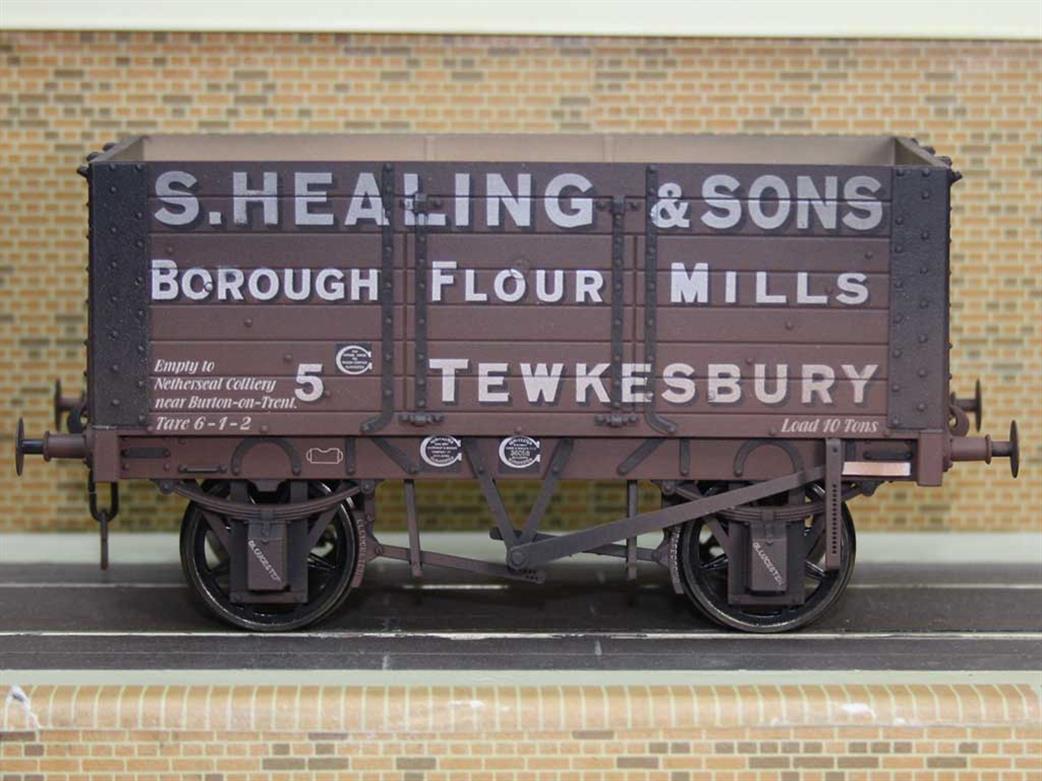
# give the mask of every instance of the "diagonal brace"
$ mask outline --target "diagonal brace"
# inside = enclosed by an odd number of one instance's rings
[[[515,568],[532,567],[618,541],[627,537],[656,531],[694,519],[761,499],[822,479],[825,474],[825,467],[814,467],[777,478],[665,508],[620,519],[604,524],[548,539],[517,545],[508,553],[508,563]]]
[[[518,539],[520,543],[526,543],[532,541],[555,493],[562,474],[570,458],[573,448],[573,439],[565,438],[558,441],[554,451],[545,477],[536,500],[531,509]]]
[[[573,450],[573,439],[564,437],[556,445],[538,495],[521,530],[516,530],[503,504],[501,496],[494,479],[485,467],[476,442],[470,438],[463,441],[464,450],[495,520],[499,535],[508,549],[515,545],[532,541],[555,493],[561,477]]]
[[[469,438],[463,438],[463,448],[465,453],[478,482],[505,545],[508,550],[517,543],[517,533],[503,503],[501,495],[495,482],[483,460],[477,442]]]

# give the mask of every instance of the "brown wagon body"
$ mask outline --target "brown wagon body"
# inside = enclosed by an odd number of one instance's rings
[[[661,563],[710,616],[742,628],[783,629],[816,617],[823,581],[838,596],[853,560],[853,532],[841,500],[891,479],[938,485],[953,461],[1016,454],[1016,443],[967,438],[966,411],[980,411],[980,400],[956,399],[949,390],[948,279],[950,161],[908,139],[890,137],[333,135],[329,136],[148,136],[114,145],[84,167],[91,193],[90,325],[86,400],[55,396],[60,409],[73,409],[71,432],[19,443],[19,451],[86,458],[98,482],[148,478],[191,499],[231,560],[225,618],[257,628],[298,625],[293,610],[255,621],[255,605],[312,603],[302,558],[337,511],[351,546],[347,581],[358,583],[366,558],[383,554],[408,559],[418,575],[425,563],[476,568],[511,577],[538,579],[543,562],[581,551],[598,552]],[[413,481],[424,478],[479,480],[508,553],[505,567],[427,554],[419,546]],[[630,505],[619,520],[552,539],[537,530],[558,479],[630,480]],[[376,482],[405,478],[412,540],[409,551],[380,545],[373,531]],[[505,516],[496,483],[510,478],[543,480],[541,497],[523,527]],[[713,561],[725,556],[726,594],[707,607],[696,569]],[[637,517],[633,486],[638,479],[659,481],[668,508]],[[636,534],[661,529],[665,540],[653,551],[636,547]]]

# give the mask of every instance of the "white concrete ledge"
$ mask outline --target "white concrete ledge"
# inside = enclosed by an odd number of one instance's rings
[[[861,532],[857,540],[859,562],[944,564],[959,563],[1013,563],[1042,565],[1042,533],[999,533],[931,532],[909,533]],[[0,533],[0,564],[25,563],[92,563],[97,561],[99,546],[97,535],[90,533]],[[178,535],[174,533],[124,533],[110,534],[110,561],[129,564],[173,563],[178,561]],[[479,532],[428,532],[423,535],[424,548],[496,560],[501,558],[502,545]],[[390,544],[408,545],[403,531],[380,534],[380,539]],[[641,543],[653,548],[659,538],[649,534]]]
[[[0,670],[0,687],[39,685],[103,686],[108,685],[139,686],[174,685],[182,686],[245,685],[270,686],[531,686],[688,686],[692,684],[722,686],[776,686],[782,682],[789,686],[812,685],[1017,685],[1040,686],[1040,673],[1013,670],[975,671],[939,671],[794,670],[688,671],[637,670],[386,670],[293,670],[260,668],[232,670],[80,670]]]
[[[290,3],[280,0],[179,0],[175,2],[120,0],[92,3],[79,0],[4,0],[0,12],[0,27],[14,29],[367,33],[593,36],[746,37],[769,38],[993,39],[1038,40],[1042,27],[1037,0],[875,0],[871,4],[817,0],[609,0],[442,0],[436,3],[425,0],[300,0]]]

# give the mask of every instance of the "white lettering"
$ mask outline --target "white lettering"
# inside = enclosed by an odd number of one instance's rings
[[[491,362],[479,364],[478,391],[478,403],[510,403],[510,392],[505,388],[507,371],[509,367],[508,363]]]
[[[766,364],[756,363],[754,367],[754,395],[759,402],[766,404],[777,404],[783,402],[787,396],[788,390],[788,366],[784,364],[777,364],[776,369],[777,377],[774,391],[769,392],[766,387]]]
[[[360,220],[371,220],[378,225],[386,224],[381,193],[375,177],[371,172],[363,172],[358,177],[355,188],[346,213],[344,223],[347,227],[357,225]]]
[[[243,295],[241,289],[245,279],[242,271],[237,268],[219,268],[217,271],[217,296],[218,300],[243,300]]]
[[[802,404],[812,404],[816,394],[823,404],[832,404],[831,390],[835,380],[835,372],[830,366],[819,364],[808,364],[803,367],[803,376],[801,400]]]
[[[525,296],[527,288],[525,279],[521,272],[516,269],[509,269],[500,271],[495,275],[493,287],[496,296],[502,300],[511,303],[517,302]],[[507,291],[508,280],[513,280],[513,291]]]
[[[155,212],[156,219],[167,225],[174,226],[187,225],[194,221],[199,213],[200,207],[198,199],[190,190],[198,183],[194,176],[184,171],[172,170],[160,174],[156,180],[156,195],[165,205]],[[173,211],[170,207],[175,207]]]
[[[263,220],[264,225],[274,225],[278,223],[278,178],[276,172],[266,171],[262,173],[262,187],[258,189],[249,189],[248,172],[236,170],[233,174],[233,222],[238,225],[249,225],[249,205],[254,204],[260,204],[262,208]]]
[[[851,272],[840,274],[837,280],[837,286],[842,292],[836,295],[837,301],[849,305],[858,305],[866,302],[870,296],[866,283],[867,277],[864,273]]]
[[[787,303],[787,297],[784,293],[780,294],[770,294],[767,289],[768,285],[768,276],[766,271],[758,271],[755,276],[756,282],[756,303],[761,304],[783,304]]]
[[[583,404],[589,403],[589,392],[591,388],[600,403],[609,403],[610,399],[602,379],[602,375],[609,367],[609,363],[599,363],[590,367],[585,363],[577,363],[576,368],[576,402]]]
[[[151,299],[156,300],[175,300],[178,295],[178,287],[177,283],[178,267],[175,261],[165,259],[153,259],[151,263]]]
[[[344,275],[339,269],[322,269],[315,275],[315,291],[319,298],[329,301],[334,301],[344,299],[345,289],[343,279]]]
[[[521,363],[520,368],[527,398],[530,403],[555,403],[564,367],[564,363],[555,363],[548,367],[545,363],[532,364],[526,363]]]
[[[824,305],[828,303],[828,296],[823,294],[810,294],[809,289],[809,272],[797,272],[797,290],[796,301],[798,304],[819,305]]]
[[[551,293],[547,286],[547,278],[549,271],[544,269],[540,269],[536,271],[536,296],[538,300],[549,303],[553,303],[562,300],[564,293],[564,272],[560,269],[553,269],[553,289]]]
[[[825,194],[823,199],[810,176],[797,176],[797,228],[806,229],[810,227],[810,209],[813,208],[816,215],[822,226],[827,229],[832,230],[836,229],[837,213],[838,181],[837,176],[825,176]]]
[[[791,211],[790,193],[787,184],[778,176],[767,174],[756,178],[750,187],[748,209],[753,222],[759,227],[766,230],[771,230],[781,227],[787,220]],[[776,207],[772,215],[768,215],[763,209],[764,201],[775,201]],[[766,191],[771,191],[775,194],[773,198],[763,198]]]
[[[562,208],[561,192],[567,188],[573,188],[581,192],[589,191],[592,186],[589,180],[581,175],[572,173],[564,173],[556,176],[550,180],[545,189],[545,207],[547,215],[552,222],[559,227],[568,228],[585,226],[593,223],[593,206],[592,199],[588,197],[572,197],[568,200],[571,212],[565,212]]]
[[[457,173],[454,175],[455,191],[456,195],[455,199],[454,222],[457,227],[465,227],[469,225],[470,219],[470,175],[466,173]]]
[[[621,368],[622,372],[621,391],[621,399],[623,403],[642,402],[652,401],[651,393],[646,391],[648,379],[647,375],[652,371],[651,363],[623,363]]]
[[[742,211],[740,201],[734,197],[734,191],[739,188],[740,183],[735,177],[724,174],[716,174],[708,177],[703,181],[702,190],[702,196],[709,208],[701,217],[702,222],[709,227],[722,230],[733,227],[739,223]]]
[[[663,380],[668,389],[662,393],[663,399],[671,403],[682,404],[692,401],[696,395],[696,384],[691,378],[695,371],[693,367],[685,363],[670,363],[663,371]]]
[[[469,366],[469,359],[432,359],[428,363],[430,369],[441,373],[441,392],[442,402],[446,404],[456,404],[456,372],[466,370]]]
[[[881,183],[873,177],[861,175],[852,177],[845,182],[843,196],[848,202],[849,211],[843,218],[843,223],[854,230],[867,231],[877,227],[882,221],[883,209],[882,204],[874,196],[882,187]]]
[[[593,270],[578,270],[576,273],[576,288],[575,299],[577,303],[582,303],[586,300],[596,303],[600,303],[603,301],[600,292],[604,284],[603,276],[599,271]]]
[[[709,268],[707,263],[696,263],[692,271],[688,273],[685,264],[674,262],[671,266],[671,280],[670,303],[707,303],[709,299]]]
[[[311,211],[311,205],[328,204],[328,193],[324,191],[315,191],[312,186],[327,186],[332,184],[333,177],[331,172],[296,172],[294,178],[295,202],[295,225],[332,225],[335,217],[330,213],[316,213]]]
[[[182,273],[181,279],[181,289],[182,295],[191,300],[202,300],[207,298],[213,290],[213,284],[212,277],[208,270],[200,268],[191,268]],[[201,284],[198,288],[193,285],[194,280],[200,279]]]
[[[445,270],[454,270],[458,267],[456,261],[435,261],[431,263],[431,302],[442,302],[442,291],[444,287],[450,286],[455,283],[454,275],[445,272]]]
[[[708,372],[708,383],[707,400],[711,403],[718,403],[723,404],[739,402],[742,394],[740,382],[740,367],[735,364],[709,364],[707,368]]]
[[[500,226],[501,206],[506,210],[517,227],[528,227],[531,223],[531,175],[525,173],[517,175],[517,196],[512,193],[501,174],[489,173],[486,177],[486,217],[487,225],[491,227]]]
[[[860,373],[855,366],[844,363],[841,367],[844,373],[851,381],[853,389],[853,400],[855,404],[863,404],[865,399],[865,388],[868,382],[874,375],[878,368],[877,364],[866,364]]]

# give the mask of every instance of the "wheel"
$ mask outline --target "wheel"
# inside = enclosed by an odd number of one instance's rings
[[[308,595],[306,603],[267,604],[261,603],[241,604],[230,601],[230,554],[208,522],[201,507],[196,502],[190,502],[183,516],[180,540],[181,563],[188,584],[209,611],[224,621],[238,627],[255,631],[289,631],[314,623],[334,611],[347,598],[357,563],[359,547],[354,508],[347,501],[337,507],[307,558]],[[288,492],[284,484],[279,490],[268,494],[250,489],[250,500],[256,504],[285,502]],[[230,495],[230,483],[221,481],[207,481],[202,488],[214,497],[225,498]],[[318,498],[331,492],[329,485],[316,481],[308,483],[308,498]],[[231,520],[208,513],[230,531]],[[310,529],[319,521],[317,515],[306,519]]]
[[[834,607],[843,594],[852,575],[856,553],[856,538],[852,517],[845,501],[842,506],[841,562],[838,570],[829,573],[824,569],[825,538],[823,513],[804,519],[803,535],[809,546],[809,552],[804,561],[804,578],[805,600],[801,605],[759,607],[728,604],[728,555],[715,536],[710,525],[711,516],[688,521],[675,537],[677,548],[675,554],[681,583],[686,595],[702,613],[719,624],[749,632],[768,633],[788,631],[805,626],[817,620]],[[810,486],[807,501],[819,498],[824,494],[820,486]],[[724,486],[714,485],[702,490],[707,495],[724,490]],[[731,522],[724,518],[715,518],[725,534]]]

